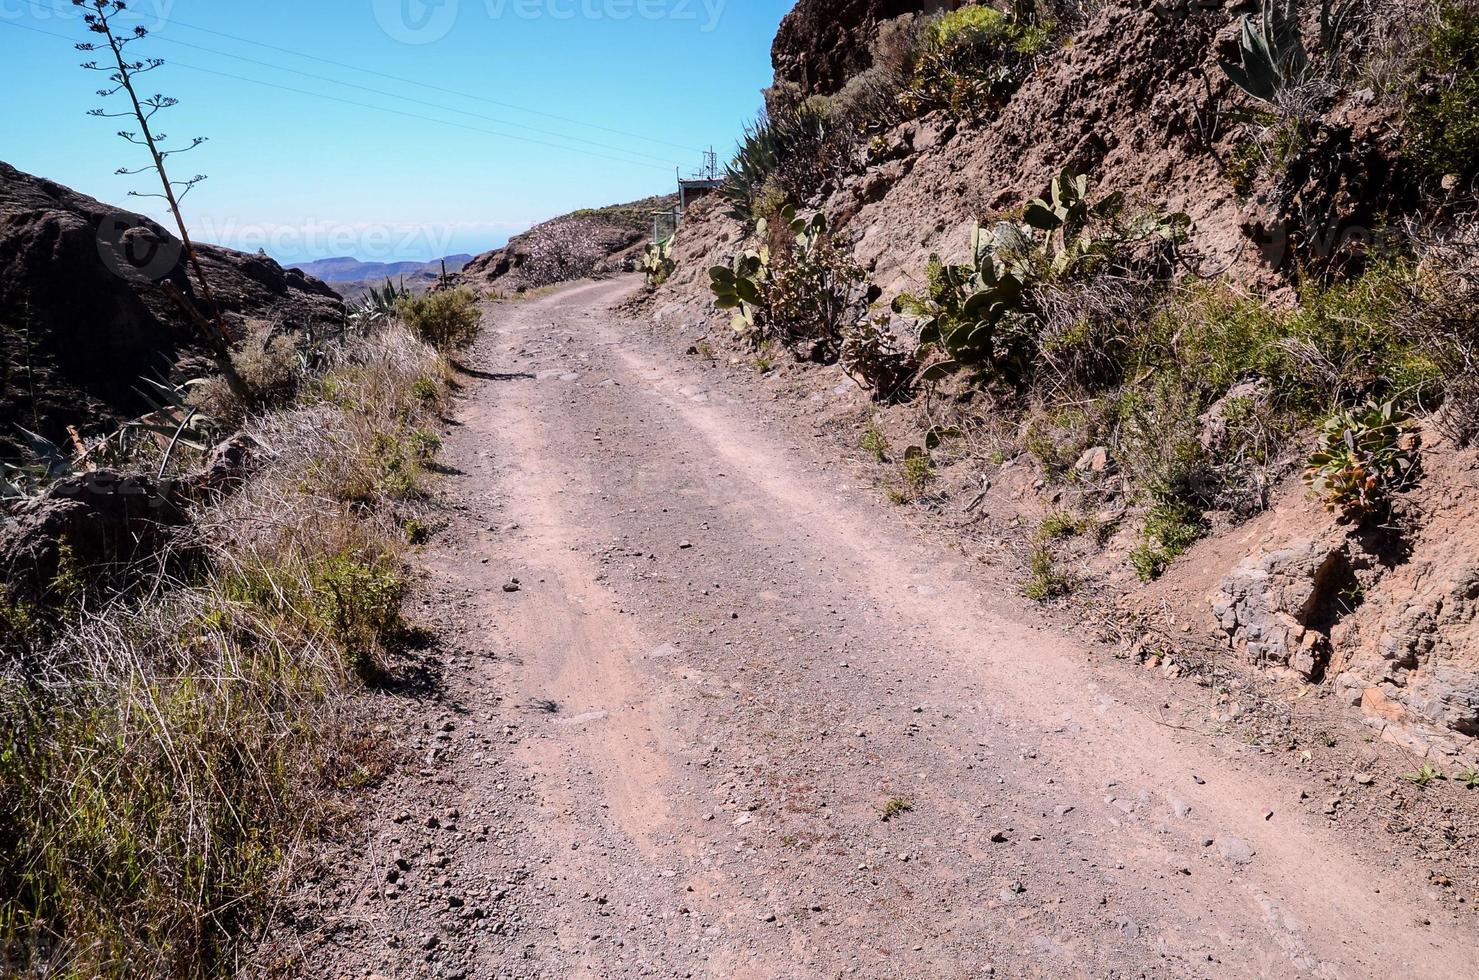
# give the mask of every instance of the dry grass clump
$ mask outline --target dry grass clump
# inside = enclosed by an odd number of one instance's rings
[[[63,611],[67,626],[26,667],[0,650],[0,941],[6,976],[197,977],[228,975],[264,922],[273,896],[303,868],[305,840],[331,831],[351,813],[350,791],[381,776],[392,757],[353,694],[383,679],[410,633],[401,616],[405,530],[415,506],[376,482],[359,487],[350,501],[324,474],[376,472],[386,437],[399,440],[430,425],[445,390],[441,355],[396,323],[330,351],[331,363],[288,408],[251,420],[249,430],[272,459],[244,490],[199,512],[188,542],[209,556],[186,581],[161,576],[145,599],[79,600]]]
[[[230,356],[238,375],[250,392],[255,405],[267,407],[283,404],[294,396],[305,375],[304,358],[300,355],[298,339],[267,321],[249,321],[243,340]],[[249,409],[221,377],[210,377],[196,386],[190,402],[211,419],[222,425],[238,425]]]
[[[1443,409],[1435,420],[1444,434],[1465,446],[1479,439],[1479,220],[1472,219],[1455,227],[1436,232],[1413,230],[1412,235],[1419,257],[1418,275],[1410,302],[1405,307],[1398,326],[1413,337],[1446,380]]]

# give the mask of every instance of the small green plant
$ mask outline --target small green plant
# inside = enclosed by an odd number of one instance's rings
[[[907,813],[912,812],[915,808],[913,801],[906,797],[893,797],[886,802],[881,810],[881,818],[883,822],[889,822]]]
[[[337,644],[354,673],[363,680],[372,681],[380,675],[379,654],[399,641],[407,632],[400,611],[409,586],[384,558],[369,562],[345,555],[327,560],[314,578],[314,608],[320,624]]]
[[[890,443],[885,433],[874,423],[869,423],[860,439],[860,447],[867,452],[876,460],[881,463],[887,462],[887,455],[890,447]]]
[[[1402,778],[1420,788],[1424,788],[1437,781],[1443,781],[1448,778],[1444,773],[1430,764],[1424,764],[1414,772],[1403,775]]]
[[[676,269],[676,264],[672,257],[674,237],[670,236],[659,242],[649,244],[644,251],[642,265],[647,289],[656,289],[665,283]]]
[[[775,350],[773,342],[763,340],[757,347],[753,365],[758,374],[768,374],[775,368],[774,355]]]
[[[1240,198],[1247,198],[1252,194],[1255,182],[1265,163],[1264,153],[1258,141],[1251,138],[1245,138],[1236,144],[1226,160],[1224,167],[1224,175]]]
[[[1041,522],[1038,532],[1038,539],[1044,541],[1069,539],[1086,533],[1091,528],[1091,522],[1085,517],[1065,511],[1050,515]]]
[[[712,362],[717,360],[717,355],[711,343],[706,339],[700,339],[694,347],[695,354],[702,359],[708,361]]]
[[[1479,767],[1470,766],[1459,773],[1456,778],[1465,788],[1470,790],[1479,789]]]
[[[442,440],[436,433],[425,429],[417,429],[411,431],[406,437],[405,442],[410,455],[417,462],[423,465],[433,462],[442,449]]]
[[[1039,602],[1045,602],[1071,594],[1077,584],[1073,579],[1059,570],[1050,546],[1044,541],[1035,546],[1029,558],[1029,578],[1023,593],[1028,599]]]
[[[402,531],[408,544],[418,546],[426,544],[431,539],[431,528],[421,519],[412,517],[402,522]]]
[[[1311,456],[1305,474],[1305,481],[1330,512],[1350,521],[1359,521],[1383,511],[1391,495],[1409,488],[1416,479],[1420,458],[1417,436],[1411,425],[1410,417],[1391,402],[1369,403],[1362,408],[1337,412],[1322,427],[1318,450]]]
[[[922,495],[936,475],[932,460],[927,454],[912,446],[901,465],[901,477],[904,489],[911,497],[916,498]]]
[[[1142,581],[1148,582],[1160,577],[1175,559],[1179,557],[1207,533],[1208,527],[1200,512],[1188,502],[1167,497],[1154,504],[1147,518],[1144,530],[1144,541],[1131,553],[1130,562]]]
[[[440,388],[436,381],[430,378],[422,377],[413,382],[410,391],[412,397],[423,403],[430,403],[436,401],[440,394]]]
[[[1412,155],[1423,170],[1433,176],[1456,175],[1463,179],[1479,173],[1479,5],[1461,0],[1448,0],[1440,6],[1437,20],[1428,31],[1426,48],[1421,57],[1422,76],[1406,95],[1407,123]]]
[[[481,320],[477,305],[477,296],[470,290],[463,288],[435,291],[422,296],[403,296],[395,302],[397,315],[422,339],[442,352],[449,352],[467,346],[477,334]]]

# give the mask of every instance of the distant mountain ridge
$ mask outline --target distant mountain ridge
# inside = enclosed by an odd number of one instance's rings
[[[336,283],[354,283],[387,278],[415,277],[425,275],[440,275],[445,260],[448,275],[458,273],[474,258],[468,254],[459,254],[428,262],[398,262],[394,263],[364,262],[352,257],[335,257],[289,266],[325,282]]]

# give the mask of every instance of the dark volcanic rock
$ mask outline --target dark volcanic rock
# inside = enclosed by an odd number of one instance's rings
[[[795,86],[802,97],[835,94],[851,77],[872,65],[871,47],[880,23],[908,13],[932,12],[962,5],[944,0],[801,0],[782,22],[771,50],[777,83]]]
[[[64,549],[69,550],[69,568],[91,584],[122,580],[132,564],[156,555],[176,539],[176,530],[189,523],[175,488],[145,478],[105,470],[59,480],[42,496],[17,506],[0,525],[0,585],[9,601],[42,601],[61,569]]]
[[[36,429],[54,441],[65,441],[68,424],[87,434],[110,431],[121,420],[148,410],[136,390],[140,377],[167,372],[183,358],[202,351],[191,329],[157,284],[166,280],[194,298],[195,284],[186,274],[180,242],[157,224],[0,163],[0,458],[14,452],[13,424]],[[266,258],[202,244],[198,253],[222,307],[229,329],[238,330],[247,319],[261,318],[292,328],[342,323],[342,301],[328,286]]]

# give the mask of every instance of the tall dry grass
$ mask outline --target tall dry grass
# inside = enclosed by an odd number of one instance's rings
[[[448,387],[444,357],[402,325],[394,324],[333,349],[323,372],[305,379],[292,403],[247,421],[245,428],[261,445],[268,462],[239,493],[201,508],[179,544],[205,553],[185,579],[161,572],[131,598],[78,599],[63,610],[64,626],[26,658],[0,656],[0,975],[25,976],[192,978],[229,975],[264,923],[272,897],[302,870],[309,840],[332,831],[353,812],[353,790],[381,776],[393,757],[356,693],[382,679],[410,632],[401,618],[407,531],[418,525],[427,468],[438,444],[429,430]]]

